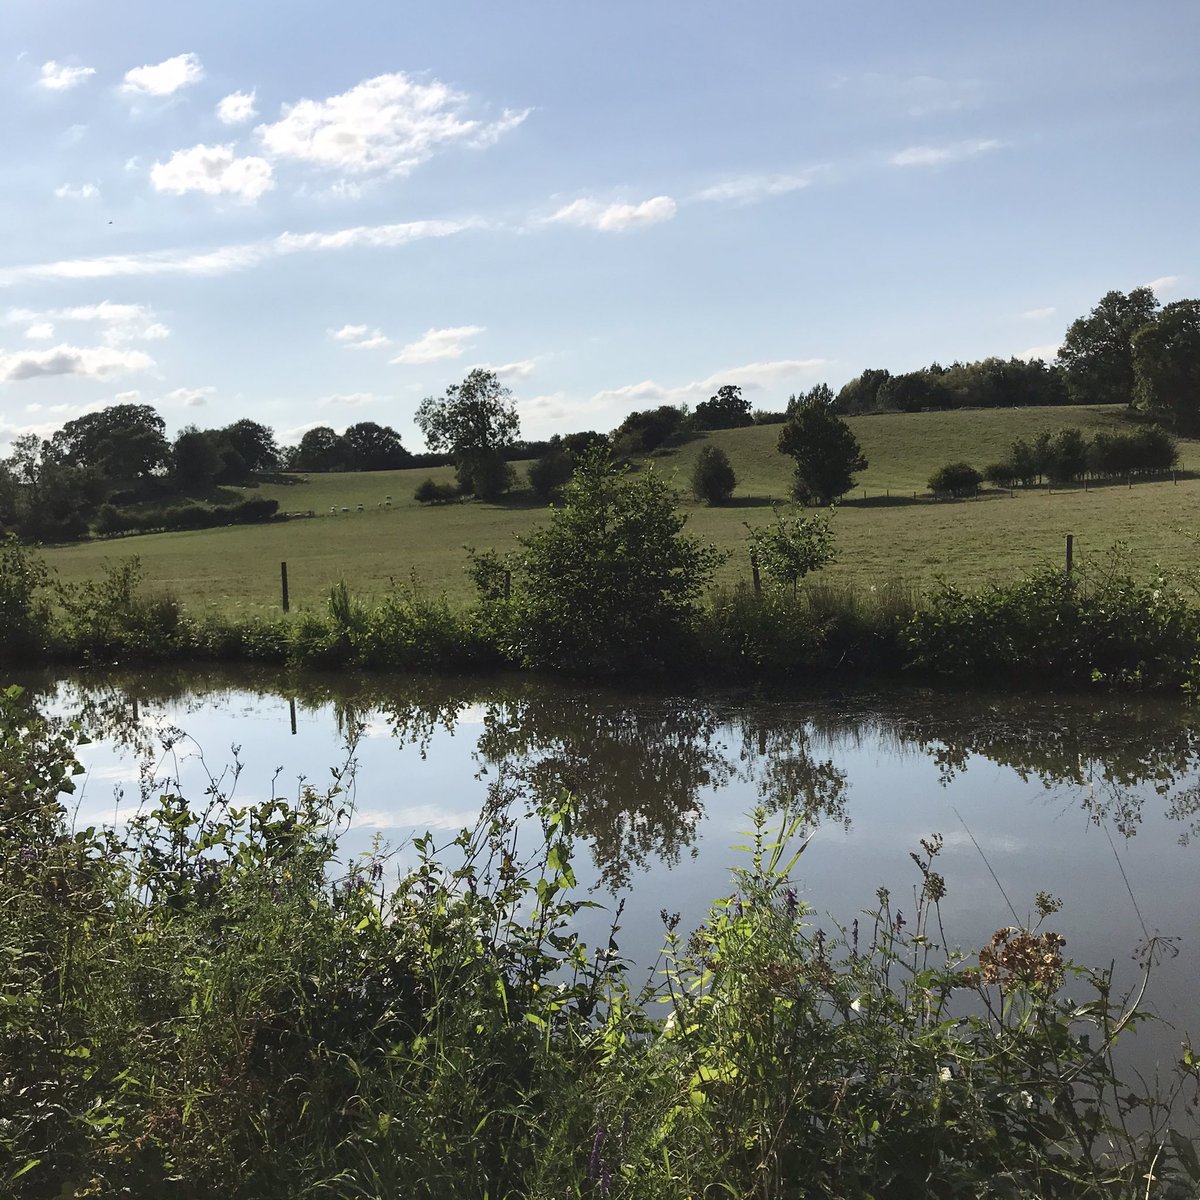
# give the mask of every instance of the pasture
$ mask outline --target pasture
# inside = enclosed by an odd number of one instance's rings
[[[940,576],[969,588],[1012,579],[1041,563],[1061,561],[1065,534],[1074,533],[1077,562],[1102,562],[1116,542],[1126,544],[1134,570],[1191,569],[1194,547],[1179,530],[1200,530],[1200,442],[1184,440],[1179,480],[1096,485],[987,494],[975,500],[936,502],[920,497],[932,472],[949,461],[966,460],[981,468],[1003,457],[1011,441],[1072,425],[1091,433],[1128,427],[1113,408],[1041,408],[863,416],[850,419],[870,464],[833,519],[840,560],[824,574],[827,580],[868,587],[899,579],[921,588]],[[341,577],[360,595],[378,595],[409,582],[461,602],[471,597],[464,547],[514,549],[519,536],[544,519],[546,510],[525,491],[494,505],[470,501],[426,508],[412,500],[413,489],[424,479],[450,480],[450,467],[406,471],[300,476],[299,482],[246,489],[246,495],[277,498],[284,512],[315,512],[315,517],[264,525],[148,535],[47,548],[45,558],[64,580],[95,577],[105,561],[139,555],[148,585],[171,590],[192,610],[210,607],[229,612],[279,609],[279,561],[288,561],[292,608],[321,604],[331,584]],[[707,433],[651,461],[655,470],[674,474],[690,531],[730,552],[719,578],[726,583],[748,578],[744,525],[764,524],[789,491],[791,460],[777,453],[778,425]],[[689,495],[690,471],[704,444],[720,445],[728,454],[739,477],[732,504],[719,509],[697,505]]]

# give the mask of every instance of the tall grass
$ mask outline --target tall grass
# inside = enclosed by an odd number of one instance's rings
[[[394,878],[383,846],[352,862],[339,858],[338,835],[349,816],[350,758],[325,790],[240,804],[216,776],[199,803],[157,788],[127,831],[70,829],[63,803],[75,770],[71,734],[38,718],[14,690],[0,695],[0,1064],[0,1186],[6,1196],[265,1197],[654,1197],[1175,1196],[1200,1183],[1193,1144],[1170,1124],[1171,1089],[1158,1096],[1112,1073],[1111,1044],[1141,1018],[1112,996],[1108,974],[1072,966],[1052,929],[1003,927],[977,956],[946,944],[936,835],[914,852],[919,902],[906,918],[884,893],[846,930],[827,925],[797,899],[789,876],[801,851],[792,819],[771,835],[758,815],[727,895],[687,934],[678,914],[665,912],[661,970],[640,991],[627,983],[617,922],[602,949],[581,942],[572,862],[574,805],[565,794],[540,808],[540,838],[522,843],[502,790],[492,791],[479,824],[443,848],[417,838],[417,867]],[[1190,1055],[1176,1086],[1200,1082]],[[1051,918],[1057,902],[1040,896],[1039,917]]]

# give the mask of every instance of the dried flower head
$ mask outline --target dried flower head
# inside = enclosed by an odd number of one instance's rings
[[[981,980],[984,985],[999,984],[1003,987],[1020,986],[1042,986],[1054,991],[1061,985],[1063,968],[1061,949],[1066,943],[1060,935],[1050,931],[1037,935],[1022,929],[1006,927],[996,931],[989,946],[983,948],[979,955]]]

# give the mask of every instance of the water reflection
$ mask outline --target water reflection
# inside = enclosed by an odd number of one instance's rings
[[[828,826],[848,831],[855,815],[851,786],[841,762],[849,749],[932,761],[943,787],[984,762],[1009,768],[1023,781],[1069,791],[1091,820],[1132,839],[1156,796],[1182,845],[1200,833],[1199,739],[1192,709],[1153,701],[946,696],[920,691],[790,698],[735,695],[688,697],[572,687],[522,678],[381,680],[378,676],[322,675],[282,676],[275,672],[176,669],[23,680],[34,696],[75,717],[90,736],[146,757],[161,751],[161,731],[143,717],[146,710],[171,706],[174,725],[187,729],[191,713],[276,705],[295,734],[298,716],[330,712],[342,736],[363,728],[385,728],[392,738],[425,754],[436,737],[469,730],[477,775],[503,778],[532,805],[565,789],[577,796],[579,827],[590,841],[599,879],[615,891],[654,863],[674,864],[694,852],[706,805],[734,780],[750,786],[764,809],[799,808],[810,828]]]

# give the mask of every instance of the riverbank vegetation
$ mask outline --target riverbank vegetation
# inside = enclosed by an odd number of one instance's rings
[[[915,905],[898,905],[884,891],[844,930],[798,899],[791,874],[803,849],[794,817],[754,818],[742,866],[693,930],[664,910],[662,957],[644,984],[620,957],[620,905],[602,945],[583,944],[574,921],[583,906],[572,871],[576,806],[566,793],[545,797],[533,814],[540,837],[522,836],[501,786],[491,789],[480,825],[443,845],[417,838],[415,867],[398,874],[383,845],[347,862],[337,843],[352,814],[353,745],[327,788],[241,803],[234,772],[215,776],[198,804],[169,784],[149,789],[139,814],[121,829],[74,829],[69,816],[75,732],[41,719],[15,690],[0,694],[0,947],[6,1002],[1,1006],[0,1181],[14,1200],[51,1196],[260,1197],[264,1196],[657,1197],[714,1194],[772,1197],[1046,1196],[1184,1197],[1194,1191],[1200,1172],[1182,1104],[1200,1082],[1191,1050],[1157,1094],[1113,1073],[1112,1046],[1141,1022],[1140,1004],[1114,995],[1109,974],[1072,964],[1053,925],[1059,901],[1044,891],[977,951],[958,951],[943,932],[954,901],[939,870],[940,836],[914,845]],[[1146,978],[1158,945],[1145,946]]]

